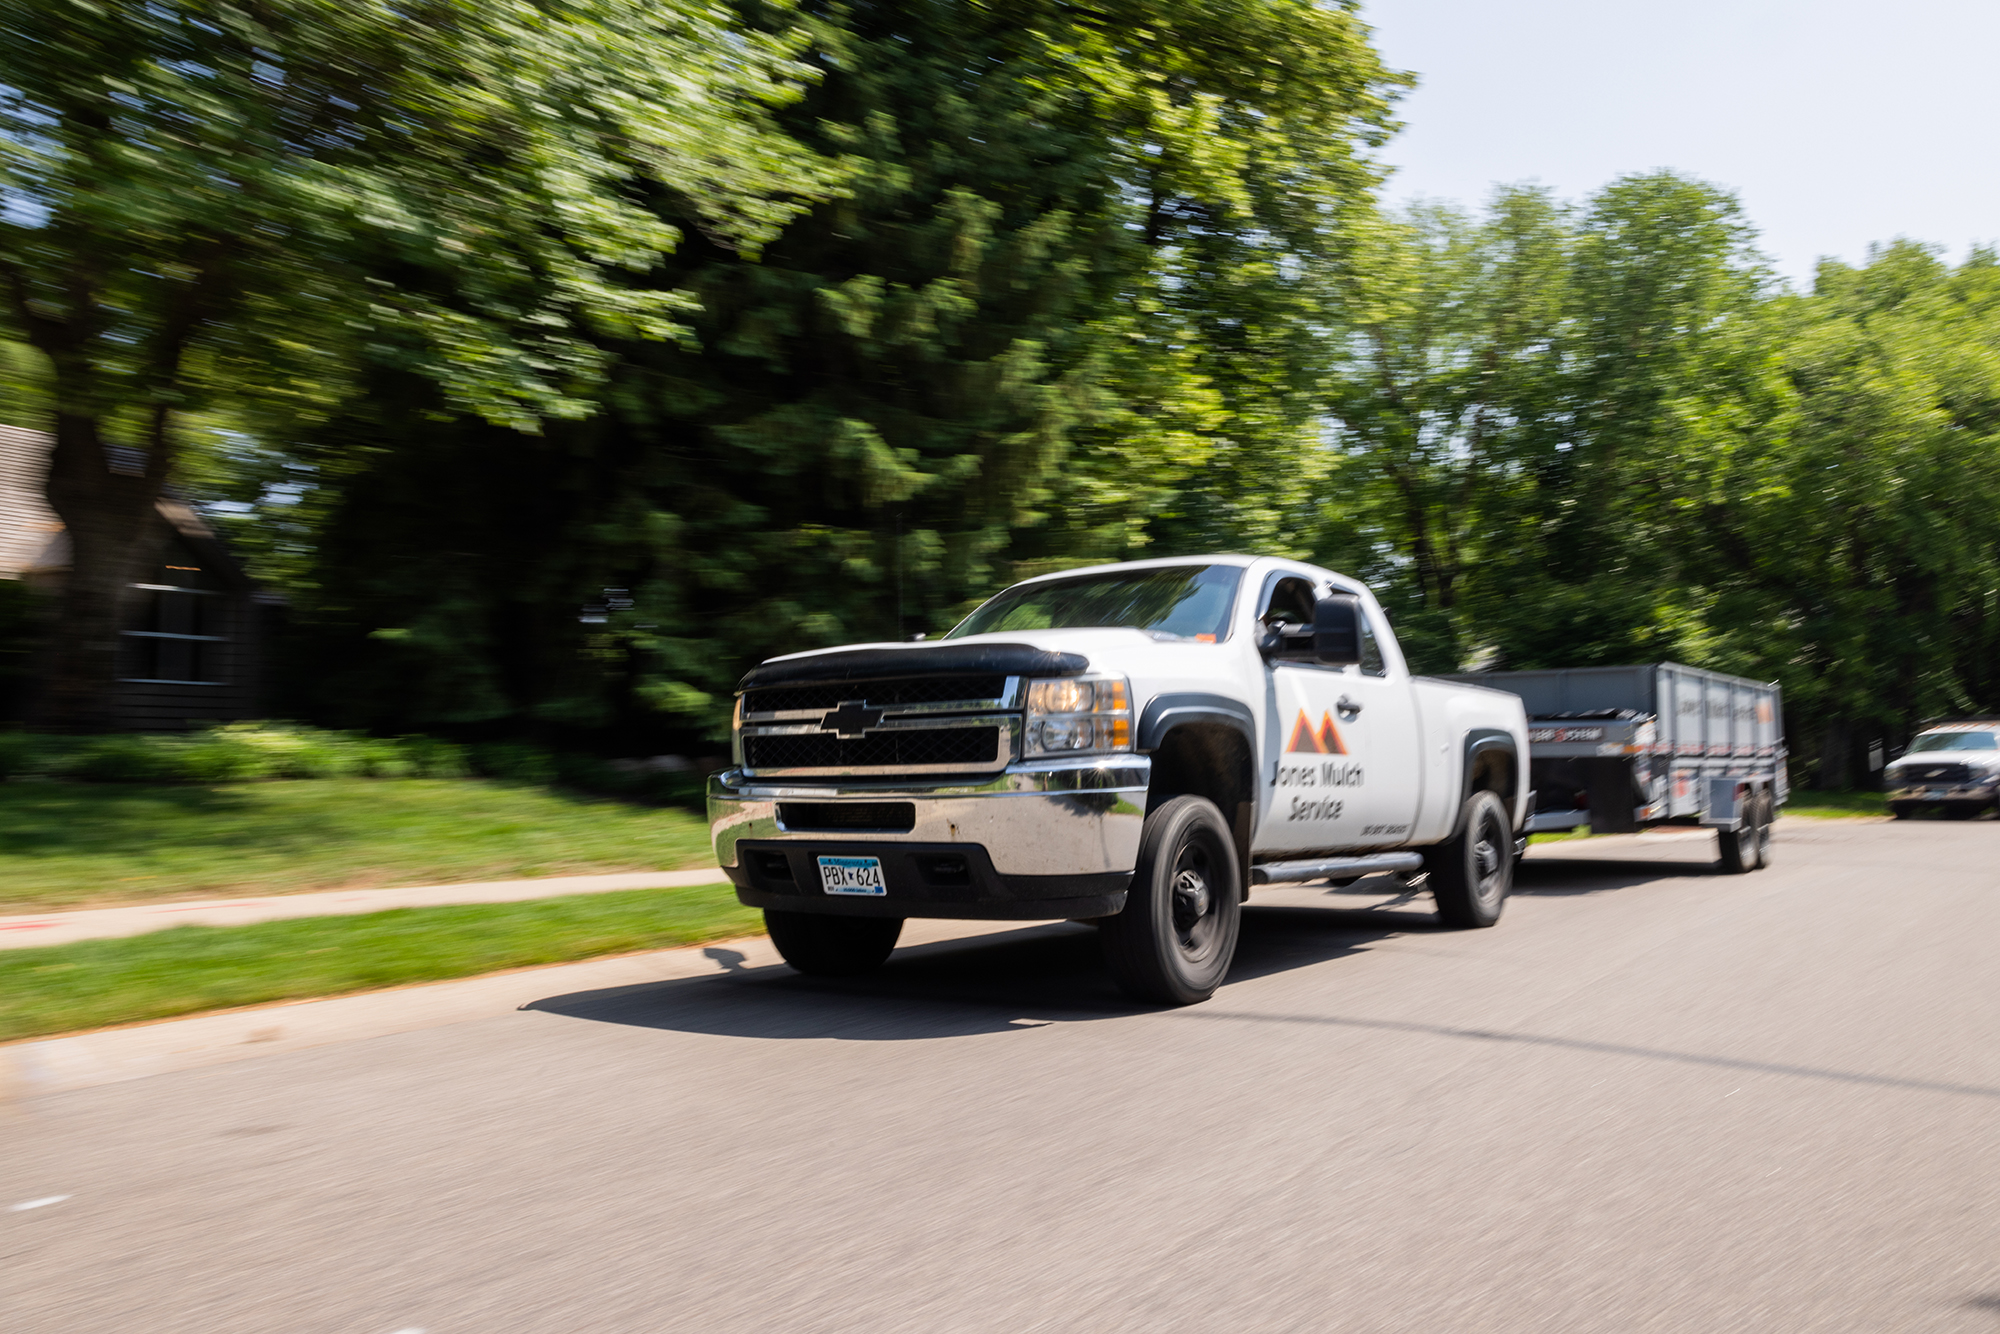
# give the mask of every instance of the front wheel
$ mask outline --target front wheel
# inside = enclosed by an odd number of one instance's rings
[[[1452,840],[1426,850],[1425,860],[1437,912],[1447,926],[1464,929],[1490,927],[1498,921],[1506,895],[1510,892],[1515,859],[1515,840],[1505,806],[1495,792],[1474,792],[1462,808],[1458,834]]]
[[[1123,912],[1102,921],[1101,937],[1107,966],[1120,987],[1137,1000],[1184,1006],[1208,999],[1226,976],[1238,939],[1242,890],[1239,865],[1230,831],[1217,807],[1202,797],[1184,796],[1167,801],[1146,815],[1138,859]]]
[[[904,919],[891,917],[852,917],[766,910],[764,916],[767,932],[784,960],[794,969],[807,975],[832,977],[853,976],[872,971],[887,960],[899,936]]]

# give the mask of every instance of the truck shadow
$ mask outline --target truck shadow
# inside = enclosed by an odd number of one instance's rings
[[[781,965],[746,968],[732,951],[710,951],[728,971],[715,975],[564,994],[536,1001],[522,1008],[595,1022],[719,1036],[788,1040],[902,1041],[1024,1031],[1051,1022],[1071,1023],[1128,1017],[1157,1009],[1128,999],[1115,987],[1104,970],[1095,929],[1060,923],[900,950],[878,972],[853,980],[808,979]],[[1231,983],[1336,960],[1390,935],[1439,929],[1429,910],[1362,910],[1247,906]]]
[[[1600,859],[1567,858],[1542,860],[1529,857],[1517,863],[1513,893],[1543,896],[1574,896],[1626,889],[1665,878],[1702,878],[1721,874],[1714,862],[1645,861],[1608,858]]]

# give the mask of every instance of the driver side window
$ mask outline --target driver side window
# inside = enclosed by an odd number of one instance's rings
[[[1274,629],[1281,623],[1297,629],[1311,626],[1314,618],[1315,590],[1310,580],[1297,577],[1287,577],[1279,580],[1273,585],[1259,619],[1265,629]]]

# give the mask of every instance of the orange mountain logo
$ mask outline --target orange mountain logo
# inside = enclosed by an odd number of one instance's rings
[[[1308,753],[1342,755],[1348,754],[1329,712],[1324,712],[1317,732],[1312,728],[1305,710],[1301,709],[1286,749],[1287,753]]]

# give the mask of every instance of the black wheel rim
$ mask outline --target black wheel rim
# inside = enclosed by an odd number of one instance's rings
[[[1489,906],[1497,902],[1504,887],[1507,856],[1511,849],[1506,844],[1506,833],[1489,811],[1480,819],[1471,851],[1475,893],[1480,903]]]
[[[1219,928],[1219,888],[1214,859],[1204,839],[1192,836],[1182,842],[1175,859],[1169,886],[1172,918],[1177,942],[1182,953],[1193,959],[1205,954],[1213,944]]]

